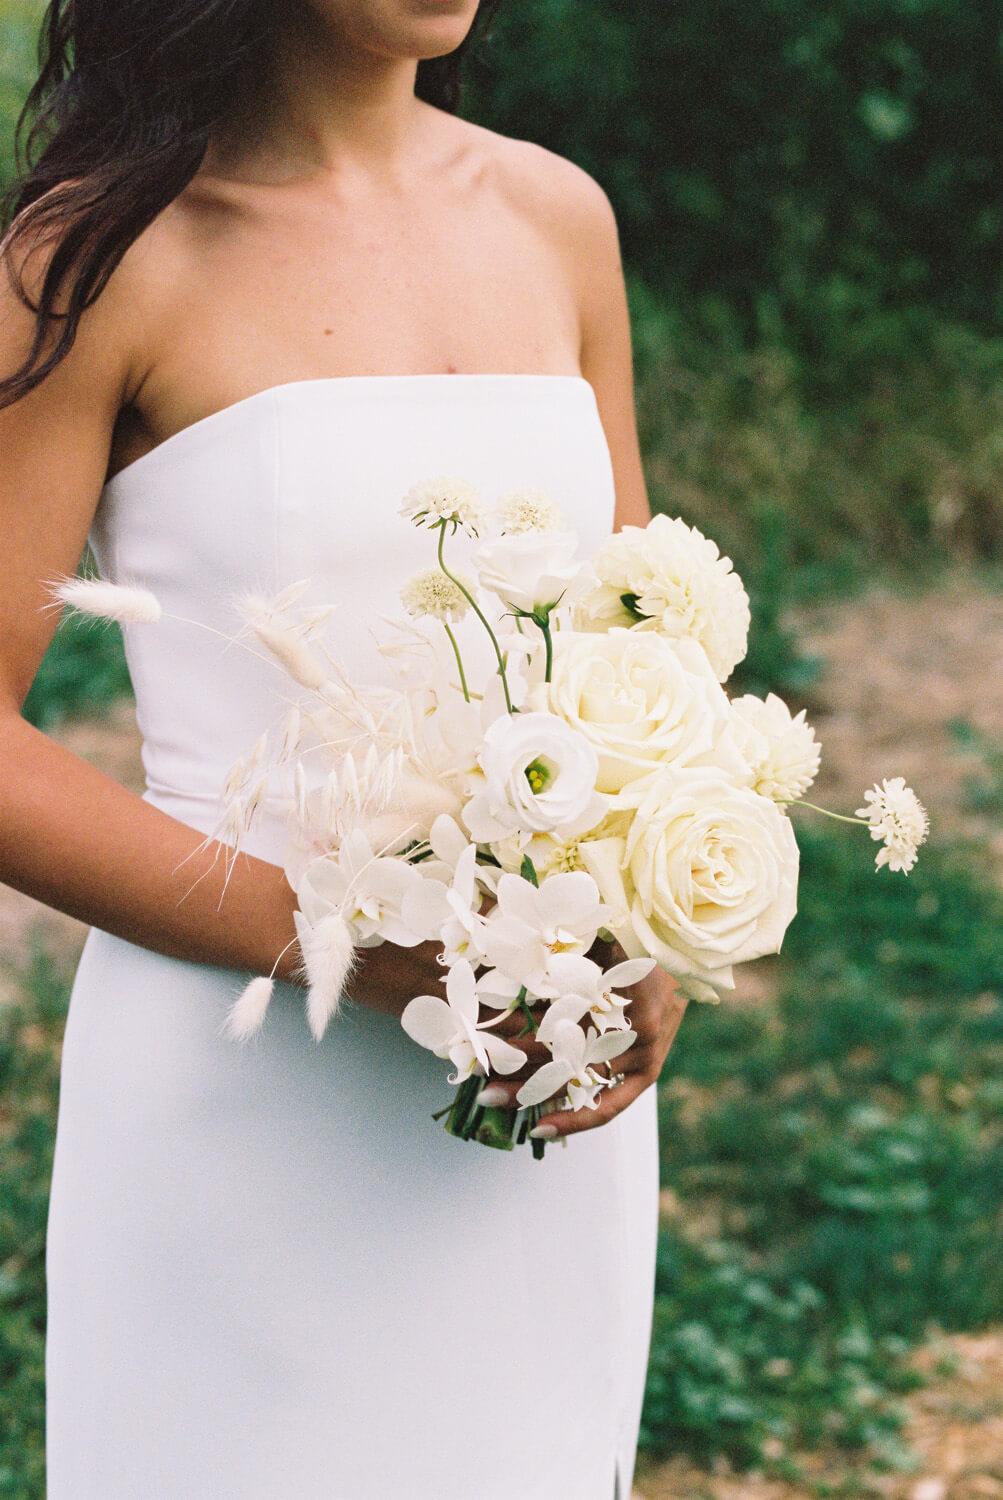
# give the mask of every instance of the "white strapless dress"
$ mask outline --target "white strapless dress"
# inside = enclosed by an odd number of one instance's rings
[[[653,1089],[610,1125],[548,1150],[543,1162],[454,1140],[429,1118],[448,1099],[447,1066],[410,1042],[395,1019],[350,1006],[315,1044],[305,1021],[301,991],[279,986],[260,1035],[244,1047],[219,1035],[225,1013],[247,976],[167,959],[95,930],[79,964],[66,1030],[47,1253],[49,1316],[47,1355],[49,1500],[613,1500],[630,1492],[650,1329],[656,1228],[657,1154]],[[397,517],[398,502],[412,483],[444,472],[468,477],[491,498],[521,485],[550,491],[591,550],[611,528],[614,496],[610,461],[591,386],[578,376],[472,375],[319,379],[269,388],[187,428],[113,477],[103,493],[92,541],[104,576],[149,585],[170,612],[234,632],[233,595],[251,588],[269,593],[306,576],[339,608],[333,640],[363,681],[377,668],[368,622],[399,611],[397,589],[431,560],[429,538]],[[280,713],[280,673],[203,631],[167,622],[126,632],[151,802],[204,833],[214,828],[224,772]],[[265,825],[250,852],[281,859],[281,830]]]

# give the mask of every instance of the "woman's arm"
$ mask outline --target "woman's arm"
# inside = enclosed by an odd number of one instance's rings
[[[104,480],[117,413],[132,397],[144,373],[141,328],[142,289],[125,261],[100,298],[84,315],[74,349],[34,392],[0,412],[0,519],[4,543],[4,574],[0,608],[0,879],[35,898],[140,946],[181,959],[264,974],[278,962],[278,978],[292,979],[299,959],[293,919],[296,900],[280,868],[244,854],[237,857],[227,878],[227,855],[220,844],[204,848],[201,834],[145,802],[26,723],[19,712],[59,618],[50,606],[46,582],[73,572],[83,549]],[[388,948],[366,956],[353,989],[363,1003],[397,1014],[415,991],[438,982],[431,944],[406,956]],[[32,332],[32,319],[0,272],[0,364],[13,369]]]

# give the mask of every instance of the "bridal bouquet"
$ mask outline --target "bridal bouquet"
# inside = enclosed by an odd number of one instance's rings
[[[219,837],[237,849],[263,805],[285,808],[291,838],[287,875],[298,897],[297,932],[306,976],[308,1024],[318,1041],[335,1013],[358,951],[382,943],[439,945],[444,992],[415,996],[403,1011],[402,1024],[412,1040],[452,1063],[456,1094],[442,1114],[451,1134],[507,1148],[528,1138],[545,1107],[593,1108],[632,1041],[627,990],[659,964],[693,1000],[716,1000],[733,986],[734,965],[778,950],[796,908],[799,851],[788,814],[816,777],[821,752],[811,727],[776,695],[729,697],[723,685],[746,652],[750,605],[742,583],[714,543],[681,521],[663,516],[612,535],[586,563],[551,499],[535,490],[506,495],[493,510],[462,480],[442,478],[418,484],[404,499],[402,517],[429,532],[430,566],[407,583],[380,649],[391,685],[353,681],[323,642],[330,609],[304,604],[308,583],[239,602],[246,630],[297,686],[296,703],[227,777]],[[900,777],[869,790],[857,816],[881,845],[876,864],[908,872],[928,828],[924,809]],[[135,622],[156,620],[160,606],[147,591],[75,580],[60,586],[58,596],[81,609]],[[522,1070],[526,1054],[498,1031],[514,1014],[550,1056],[518,1089],[516,1112],[479,1106],[484,1076]],[[244,1040],[261,1027],[273,987],[263,976],[249,983],[226,1017],[227,1033]],[[616,940],[626,959],[603,969],[596,939]]]

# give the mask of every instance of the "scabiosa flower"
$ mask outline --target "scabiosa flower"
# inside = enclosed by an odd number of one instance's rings
[[[479,492],[464,480],[445,476],[420,482],[408,491],[398,512],[416,525],[432,529],[444,522],[453,530],[460,529],[471,536],[477,536],[485,518],[485,508]]]
[[[444,622],[456,622],[469,611],[469,600],[458,585],[439,568],[433,568],[415,574],[400,592],[400,599],[407,613],[414,618],[431,617]],[[463,584],[468,590],[473,587],[464,579]]]
[[[543,492],[535,489],[524,489],[513,492],[501,500],[495,518],[501,532],[508,535],[534,531],[556,531],[565,529],[565,524],[559,509],[553,500]]]
[[[907,787],[903,777],[894,777],[865,792],[865,806],[857,810],[856,816],[865,819],[869,825],[872,839],[884,842],[876,857],[876,868],[887,864],[890,870],[908,873],[916,861],[918,848],[926,839],[929,826],[927,813],[911,788]]]

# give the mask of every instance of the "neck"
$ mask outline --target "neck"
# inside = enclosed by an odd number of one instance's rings
[[[352,45],[330,31],[311,8],[295,6],[274,41],[269,76],[210,152],[209,167],[243,176],[246,164],[253,160],[252,174],[256,179],[283,180],[322,172],[344,177],[377,177],[383,184],[404,172],[415,145],[424,106],[415,98],[416,60],[389,57]]]

